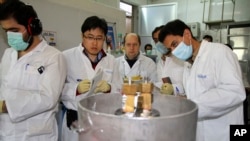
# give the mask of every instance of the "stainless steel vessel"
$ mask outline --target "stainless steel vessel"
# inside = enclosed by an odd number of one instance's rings
[[[80,101],[78,105],[79,124],[80,134],[79,141],[195,141],[196,132],[197,116],[198,109],[196,104],[189,100],[182,98],[173,96],[169,96],[157,94],[154,95],[153,108],[158,110],[160,113],[160,117],[146,118],[129,118],[127,117],[114,115],[115,111],[122,107],[122,99],[120,94],[99,94],[87,97]]]

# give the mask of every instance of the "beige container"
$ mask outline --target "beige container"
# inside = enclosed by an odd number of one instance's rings
[[[147,110],[151,110],[152,108],[152,102],[151,104],[152,100],[152,97],[151,99],[152,95],[151,93],[141,93],[142,98],[143,96],[143,101],[142,108]]]
[[[142,83],[141,86],[142,84],[142,88],[141,92],[144,93],[151,93],[153,89],[153,84],[151,83]]]
[[[132,84],[124,83],[122,89],[122,93],[128,95],[136,95],[137,89],[137,84]]]
[[[134,105],[135,107],[134,103],[135,97],[134,95],[127,95],[127,99],[125,103],[125,106],[123,110],[125,112],[133,112],[134,110]]]

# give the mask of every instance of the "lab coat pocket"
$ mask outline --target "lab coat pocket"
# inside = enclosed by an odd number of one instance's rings
[[[28,135],[31,136],[36,136],[40,135],[49,134],[53,132],[53,125],[54,125],[51,119],[31,119],[33,120],[29,120],[28,125]]]
[[[41,74],[39,73],[37,69],[38,69],[37,67],[29,66],[26,70],[25,72],[24,70],[23,85],[24,89],[31,90],[38,90],[39,79]]]
[[[33,90],[38,90],[38,84],[40,76],[39,72],[38,72],[37,68],[29,65],[24,69],[17,69],[14,71],[9,73],[6,78],[9,86],[12,88],[18,89]]]
[[[103,69],[104,74],[103,75],[103,80],[105,80],[109,82],[111,82],[113,73],[113,70],[109,69]]]

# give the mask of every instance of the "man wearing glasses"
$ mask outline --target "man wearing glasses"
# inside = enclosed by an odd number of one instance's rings
[[[79,46],[69,49],[63,52],[67,62],[67,78],[62,94],[62,101],[65,106],[67,110],[66,115],[64,116],[62,128],[62,141],[78,141],[78,134],[72,131],[72,128],[77,120],[77,101],[88,95],[93,94],[89,92],[92,80],[97,73],[100,68],[103,72],[102,80],[98,81],[95,89],[94,87],[94,93],[103,93],[116,92],[115,88],[114,80],[117,79],[115,75],[116,74],[115,59],[112,55],[104,53],[103,46],[106,40],[106,36],[108,28],[105,20],[100,18],[96,16],[91,16],[86,19],[82,25],[81,29],[82,33],[82,43],[79,44]]]

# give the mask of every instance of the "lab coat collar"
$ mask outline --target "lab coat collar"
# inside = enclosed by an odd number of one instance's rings
[[[143,57],[146,57],[140,53],[138,57],[138,61],[142,61],[143,59]]]
[[[198,58],[205,52],[206,48],[206,47],[209,42],[208,42],[204,40],[203,39],[200,45],[199,50],[196,56],[196,60]],[[194,61],[195,61],[195,60],[194,59]]]
[[[47,43],[43,38],[40,43],[32,50],[28,53],[26,54],[32,54],[34,52],[43,52],[46,47],[49,45]],[[17,52],[14,48],[13,50],[15,50],[16,54],[18,52],[18,50]]]
[[[43,39],[42,40],[31,52],[43,52],[46,47],[48,46],[47,42]],[[51,46],[50,45],[50,47],[51,47]]]
[[[201,56],[206,54],[206,50],[209,49],[209,46],[206,46],[210,43],[204,40],[202,40],[202,41],[199,48],[198,52],[194,60],[193,61],[192,65],[193,65],[198,62],[198,59],[199,61],[200,57],[203,57]]]
[[[98,54],[95,62],[99,62],[100,60],[106,56],[107,56],[107,55],[103,49],[98,53]],[[88,58],[88,56],[86,52],[84,51],[85,49],[86,48],[82,46],[82,43],[80,43],[79,47],[81,52]],[[90,61],[91,61],[91,60],[90,59]]]
[[[143,60],[144,55],[143,55],[140,53],[139,53],[136,58],[138,60],[135,62]],[[125,54],[124,57],[122,57],[123,62],[126,61],[127,58]]]
[[[42,40],[33,50],[32,50],[26,54],[22,57],[18,59],[18,51],[14,50],[16,49],[10,48],[14,51],[11,53],[11,58],[13,59],[11,59],[13,62],[14,64],[16,61],[20,61],[25,58],[32,55],[33,54],[39,52],[43,52],[48,45],[46,41],[43,39]]]
[[[138,59],[140,55],[140,51],[137,56],[131,60],[138,60]],[[125,54],[124,56],[125,60],[129,60],[131,59],[128,59],[127,55]]]

